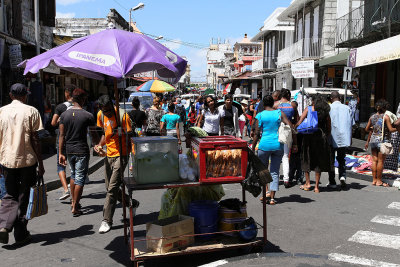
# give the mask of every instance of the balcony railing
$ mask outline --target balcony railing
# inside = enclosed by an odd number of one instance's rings
[[[320,58],[321,54],[321,38],[306,38],[299,40],[293,44],[283,49],[278,52],[278,58],[277,65],[280,66],[291,62],[300,59],[315,59]]]
[[[363,38],[364,26],[364,5],[361,6],[353,10],[347,14],[341,17],[336,20],[336,45],[339,47],[348,47],[347,43],[351,40]]]

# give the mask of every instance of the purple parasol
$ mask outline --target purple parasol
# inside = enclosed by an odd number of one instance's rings
[[[23,62],[18,65],[21,67],[25,67],[24,76],[29,72],[36,73],[41,69],[45,68],[52,62],[60,68],[79,74],[86,77],[97,79],[104,79],[104,74],[118,79],[127,77],[133,74],[138,73],[156,70],[160,77],[178,79],[185,73],[187,62],[176,54],[158,42],[144,35],[115,29],[110,29],[77,39],[56,47],[44,53]]]

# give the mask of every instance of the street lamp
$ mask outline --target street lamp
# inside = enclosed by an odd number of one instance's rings
[[[139,3],[139,4],[129,10],[129,17],[130,19],[129,30],[130,32],[131,23],[132,25],[132,20],[131,15],[132,11],[134,11],[144,8],[145,4],[144,6],[144,3]]]
[[[163,36],[161,35],[153,39],[155,40],[159,40],[163,39]]]

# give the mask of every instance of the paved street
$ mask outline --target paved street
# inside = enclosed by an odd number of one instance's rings
[[[268,245],[262,254],[245,254],[246,251],[236,251],[195,256],[188,256],[176,258],[170,258],[149,262],[148,266],[196,266],[211,263],[211,266],[223,265],[228,266],[319,266],[323,265],[334,266],[343,266],[345,262],[370,261],[374,267],[380,262],[396,264],[387,266],[400,266],[400,259],[398,255],[400,247],[399,232],[400,221],[399,206],[399,191],[394,188],[371,187],[367,181],[348,178],[350,189],[346,191],[323,191],[319,194],[302,191],[296,186],[286,190],[282,185],[277,199],[279,205],[267,207],[268,217]],[[33,236],[33,242],[27,246],[18,248],[12,245],[14,241],[10,234],[10,245],[0,247],[0,256],[2,260],[2,266],[53,266],[58,265],[83,266],[129,266],[129,252],[123,241],[122,212],[120,208],[116,211],[113,231],[101,236],[97,232],[102,216],[102,207],[104,198],[103,167],[91,175],[92,183],[85,187],[82,203],[86,214],[74,219],[70,212],[69,203],[58,201],[61,191],[57,190],[48,193],[49,213],[45,216],[33,219],[28,226]],[[136,197],[141,203],[136,218],[136,236],[145,235],[145,222],[156,219],[160,204],[162,190],[137,192]],[[248,195],[248,214],[261,221],[261,206],[259,200]],[[225,185],[226,197],[241,197],[240,185]],[[326,176],[322,180],[323,185],[328,181]]]

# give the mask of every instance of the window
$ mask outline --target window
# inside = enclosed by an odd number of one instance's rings
[[[271,52],[271,57],[274,58],[275,56],[275,37],[274,35],[272,39]]]
[[[313,22],[313,42],[317,42],[319,37],[319,7],[318,5],[315,9],[314,7]]]
[[[303,21],[301,17],[298,21],[297,30],[297,41],[302,39],[303,37]]]

